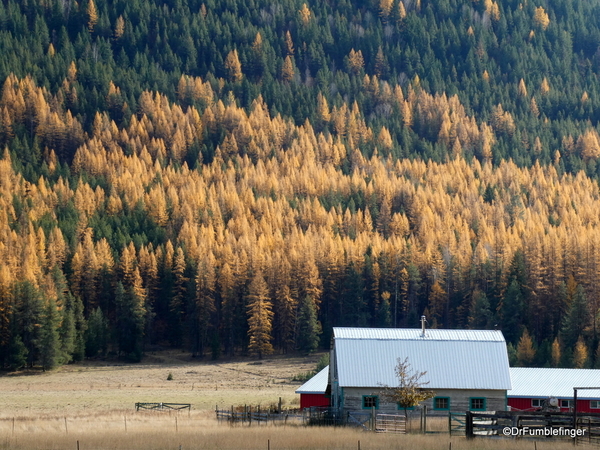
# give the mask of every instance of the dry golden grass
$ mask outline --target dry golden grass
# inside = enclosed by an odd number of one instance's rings
[[[250,449],[310,449],[357,449],[359,444],[362,450],[404,449],[445,450],[452,444],[452,449],[479,450],[534,450],[534,442],[484,439],[469,441],[459,437],[450,438],[448,434],[395,436],[370,433],[348,428],[304,427],[298,422],[290,422],[286,425],[231,425],[217,422],[213,411],[216,404],[226,409],[239,404],[267,405],[277,403],[280,396],[285,406],[298,405],[298,396],[293,392],[301,383],[289,381],[294,375],[313,369],[320,355],[305,358],[273,357],[256,364],[254,360],[239,360],[226,362],[191,362],[184,354],[162,353],[146,359],[143,365],[111,365],[96,363],[68,366],[52,372],[34,375],[19,374],[0,377],[0,450],[40,450],[77,449],[78,441],[80,450],[125,449],[129,450]],[[171,402],[192,403],[192,410],[177,412],[135,411],[134,402]],[[537,442],[538,450],[558,450],[572,448],[571,443]],[[445,430],[445,419],[428,421],[428,430]],[[169,373],[173,375],[173,381],[166,381]],[[418,429],[418,419],[413,424],[413,429]]]
[[[300,425],[239,425],[231,426],[226,423],[217,423],[211,412],[198,412],[170,414],[152,412],[134,413],[123,411],[67,419],[65,427],[65,417],[17,419],[14,432],[12,432],[12,420],[3,420],[0,425],[0,449],[23,450],[41,450],[76,449],[78,441],[80,450],[103,450],[107,449],[124,450],[156,450],[245,449],[349,449],[378,450],[399,449],[448,450],[450,446],[454,450],[534,450],[534,443],[530,441],[499,440],[482,438],[471,441],[458,437],[450,438],[447,434],[431,435],[388,435],[371,433],[348,428],[316,427],[304,427]],[[536,442],[537,450],[565,450],[573,448],[571,442]]]
[[[2,401],[0,417],[31,416],[60,413],[74,416],[82,413],[133,409],[136,402],[158,402],[191,403],[195,410],[214,410],[215,406],[226,408],[239,404],[267,405],[278,402],[280,396],[285,406],[297,406],[299,399],[294,392],[302,383],[290,381],[294,375],[314,369],[321,354],[308,357],[271,357],[260,362],[249,359],[242,359],[226,362],[191,362],[186,353],[164,352],[146,358],[143,364],[120,364],[90,363],[63,367],[55,371],[31,375],[23,374],[9,375],[0,378],[0,397]],[[166,381],[169,373],[173,375],[173,381]]]

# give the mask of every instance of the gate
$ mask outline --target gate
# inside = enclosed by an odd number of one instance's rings
[[[406,434],[406,421],[404,416],[402,415],[377,414],[376,418],[375,431],[382,433],[387,433]]]
[[[353,412],[348,412],[347,421],[347,425],[357,427],[361,427],[367,431],[371,429],[370,423],[369,423],[372,417],[372,413],[366,413],[355,411],[351,411]]]
[[[456,435],[461,436],[466,436],[466,413],[458,413],[450,412],[448,417],[449,419],[449,432],[450,436]]]

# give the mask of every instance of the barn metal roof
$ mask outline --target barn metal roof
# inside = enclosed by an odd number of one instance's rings
[[[588,369],[544,368],[510,368],[510,372],[512,384],[512,389],[507,392],[508,397],[535,398],[545,398],[552,397],[569,399],[573,397],[573,387],[600,387],[600,370]],[[596,390],[582,390],[578,391],[578,399],[600,399],[600,389]]]
[[[500,331],[475,330],[426,330],[426,335],[422,338],[420,329],[376,329],[354,328],[334,328],[335,352],[339,386],[344,387],[379,387],[383,385],[398,386],[398,381],[394,370],[398,361],[407,358],[413,371],[427,371],[421,381],[430,383],[423,387],[431,389],[460,389],[505,390],[511,388],[508,359],[505,341]]]
[[[329,375],[329,366],[327,366],[320,371],[295,391],[296,394],[324,394],[327,388]]]
[[[505,342],[502,332],[498,330],[459,330],[437,329],[426,329],[424,338],[421,336],[422,332],[420,328],[405,329],[393,328],[356,328],[334,327],[334,335],[335,339],[353,339],[388,340],[386,339],[416,340],[420,341],[424,340],[481,341]]]

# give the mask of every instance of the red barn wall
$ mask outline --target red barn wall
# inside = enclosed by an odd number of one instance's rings
[[[532,406],[532,398],[514,398],[508,397],[508,405],[514,410],[535,410]],[[584,413],[589,412],[593,412],[597,413],[600,412],[600,409],[591,409],[590,404],[590,400],[577,400],[577,410]],[[569,408],[560,408],[560,412],[569,412]]]
[[[307,408],[312,406],[317,407],[329,407],[329,398],[322,394],[300,394],[300,405],[301,409]]]

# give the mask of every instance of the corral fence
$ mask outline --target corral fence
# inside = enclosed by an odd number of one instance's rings
[[[495,412],[467,412],[464,416],[465,437],[470,438],[481,436],[501,436],[528,439],[526,438],[542,439],[546,438],[553,439],[572,439],[575,444],[585,444],[600,445],[600,413],[588,413],[580,414],[575,417],[575,424],[573,414],[569,412],[546,412],[499,411]],[[451,432],[460,430],[460,415],[452,413],[450,420]]]
[[[253,422],[258,425],[270,423],[278,423],[287,424],[289,420],[302,420],[302,415],[300,411],[295,409],[286,410],[280,409],[263,409],[259,406],[253,406],[243,405],[245,406],[232,407],[228,410],[216,407],[215,412],[218,421],[226,421],[230,423],[247,423],[251,426]]]
[[[406,433],[406,420],[404,415],[384,414],[378,414],[375,410],[371,411],[347,411],[341,414],[336,410],[332,408],[322,407],[311,407],[303,409],[303,423],[307,425],[328,426],[345,426],[358,428],[367,431],[373,431],[381,433]]]
[[[191,410],[191,404],[183,403],[169,403],[159,402],[149,403],[137,402],[135,405],[136,411],[143,410],[182,410],[186,409]]]

